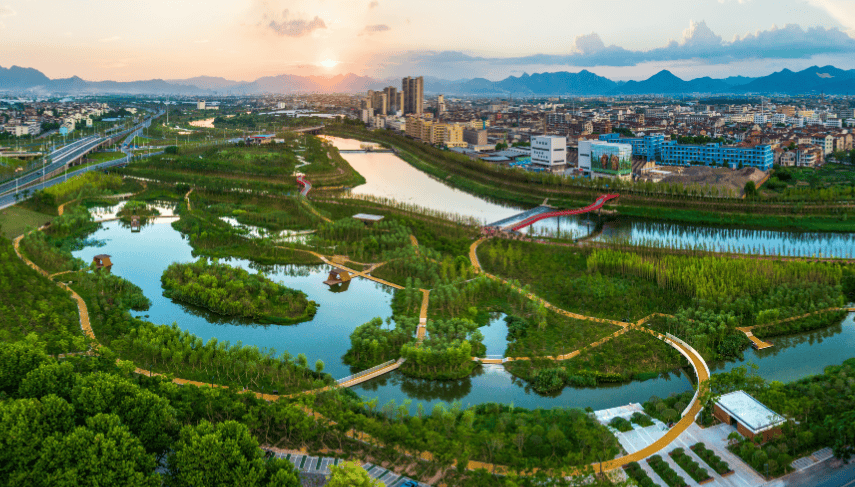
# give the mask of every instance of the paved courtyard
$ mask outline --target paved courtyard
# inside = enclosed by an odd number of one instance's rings
[[[731,425],[722,424],[702,430],[697,424],[693,424],[667,447],[660,452],[661,456],[673,470],[682,476],[690,487],[700,486],[669,457],[668,453],[676,448],[683,448],[687,455],[702,466],[707,465],[689,448],[695,444],[702,441],[708,449],[712,450],[730,466],[735,473],[726,477],[721,477],[713,469],[706,466],[708,472],[714,480],[703,485],[707,487],[713,486],[732,487],[754,487],[765,485],[765,480],[735,455],[726,449],[728,435],[736,429]],[[644,428],[637,427],[633,431],[624,433],[616,433],[618,440],[628,453],[633,453],[651,444],[666,433],[667,427],[660,422],[653,420],[658,424]],[[661,486],[667,485],[649,466],[646,461],[638,462],[655,483]],[[776,485],[772,482],[769,487]]]

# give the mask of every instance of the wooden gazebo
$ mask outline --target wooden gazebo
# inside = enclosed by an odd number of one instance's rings
[[[110,269],[113,265],[110,259],[112,256],[104,254],[100,254],[93,257],[93,263],[97,269],[106,268]]]
[[[330,272],[328,279],[323,283],[329,286],[351,281],[351,275],[345,270],[340,268],[334,267]]]

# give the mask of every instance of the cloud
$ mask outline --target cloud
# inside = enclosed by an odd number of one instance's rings
[[[289,19],[289,12],[287,9],[282,12],[282,21],[278,22],[273,18],[267,26],[275,33],[280,36],[297,37],[301,37],[309,34],[317,29],[326,29],[326,23],[316,15],[312,20],[298,19]]]
[[[591,34],[577,36],[574,41],[574,50],[582,54],[594,54],[603,51],[606,47],[604,43],[598,34],[592,32]]]
[[[369,4],[369,9],[372,9],[378,6],[379,6],[379,2],[376,0],[372,0]]]
[[[117,36],[111,36],[113,37],[99,39],[99,42],[106,43],[117,41],[121,39],[121,37]]]
[[[855,39],[855,0],[808,0],[808,3],[822,9],[848,29],[848,34]]]
[[[360,35],[372,35],[378,33],[385,32],[391,30],[390,26],[383,24],[378,24],[374,25],[369,25],[365,27]]]
[[[721,64],[750,59],[804,59],[823,54],[855,53],[855,39],[836,28],[813,27],[806,29],[794,24],[739,36],[728,42],[713,32],[705,22],[691,22],[678,41],[672,40],[665,46],[644,51],[629,50],[619,46],[608,45],[595,33],[577,36],[567,54],[537,54],[518,57],[500,58],[479,57],[456,51],[419,51],[411,54],[406,61],[424,65],[466,63],[481,63],[487,65],[553,65],[586,67],[603,66],[624,67],[653,62],[670,62],[681,61],[710,64]]]

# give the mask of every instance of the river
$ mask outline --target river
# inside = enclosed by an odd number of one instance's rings
[[[620,216],[603,224],[603,232],[593,240],[606,241],[612,239],[640,244],[650,244],[682,249],[695,247],[703,243],[710,250],[763,255],[812,256],[855,258],[855,233],[777,231],[735,227],[718,227],[677,223],[666,223]],[[518,207],[496,203],[446,185],[418,170],[392,153],[345,153],[341,156],[366,178],[367,183],[352,190],[353,194],[366,194],[384,197],[436,210],[475,218],[487,224],[510,217],[524,209]],[[534,225],[531,235],[553,235],[560,231],[564,236],[581,237],[589,235],[596,225],[591,218],[571,216],[544,220]],[[325,136],[338,150],[359,150],[359,141]]]

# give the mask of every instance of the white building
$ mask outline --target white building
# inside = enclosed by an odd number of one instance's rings
[[[366,124],[370,123],[370,119],[374,118],[374,109],[372,108],[366,108],[361,110],[361,120]]]
[[[780,113],[775,113],[777,114],[773,114],[769,120],[773,123],[778,124],[778,123],[785,124],[787,119],[787,118],[786,114]]]
[[[824,122],[824,126],[827,128],[842,128],[842,120],[840,119],[833,119],[829,118]]]
[[[767,117],[765,114],[759,113],[758,114],[754,114],[753,118],[753,122],[756,124],[760,124],[760,125],[768,123],[767,122]]]
[[[531,160],[532,164],[551,170],[564,170],[566,167],[566,137],[560,136],[537,136],[531,138]]]
[[[383,116],[375,116],[370,119],[370,124],[371,128],[376,129],[385,129],[387,125],[387,118]]]
[[[206,108],[206,102],[204,101],[198,101],[196,105],[197,110],[205,110]]]
[[[277,105],[277,109],[285,109],[287,108],[287,104],[284,102],[278,102]]]
[[[589,175],[591,170],[591,146],[594,141],[588,140],[584,140],[578,142],[578,161],[577,166],[578,170],[582,171],[584,175]]]

